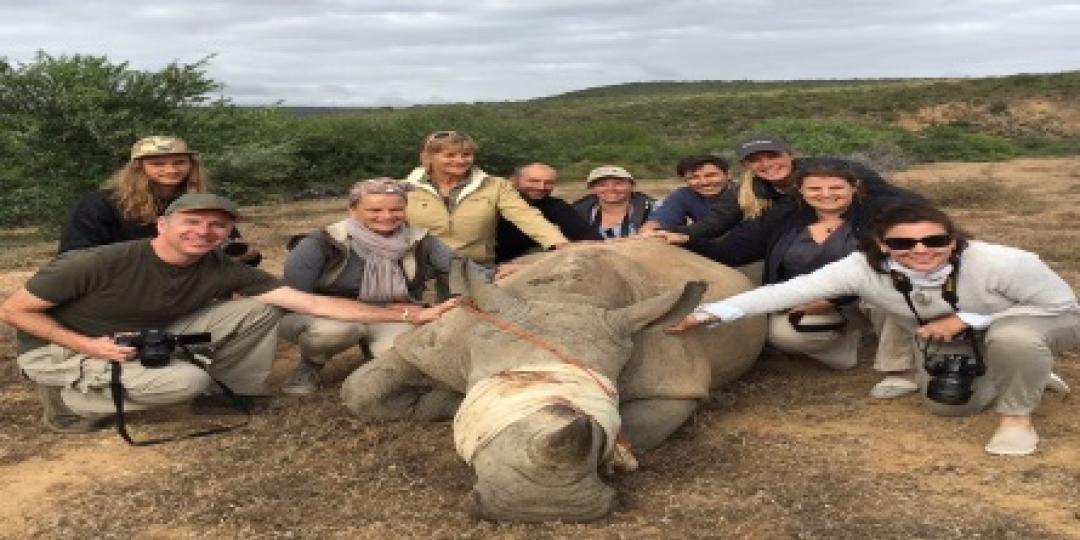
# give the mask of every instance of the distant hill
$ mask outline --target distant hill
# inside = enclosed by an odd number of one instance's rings
[[[350,154],[370,166],[369,173],[397,175],[414,163],[418,143],[426,132],[455,128],[473,134],[481,142],[480,161],[485,167],[503,174],[524,161],[543,160],[560,167],[566,176],[577,177],[598,163],[619,162],[646,176],[670,176],[673,163],[682,155],[701,152],[728,152],[737,138],[753,132],[772,132],[786,137],[801,153],[851,156],[885,169],[901,168],[911,163],[948,160],[972,161],[1005,159],[1022,155],[1080,154],[1080,70],[1053,74],[1025,74],[990,78],[745,81],[643,82],[600,87],[524,101],[363,109],[287,108],[323,141],[334,139],[334,155]],[[324,175],[342,174],[340,168],[325,170]]]

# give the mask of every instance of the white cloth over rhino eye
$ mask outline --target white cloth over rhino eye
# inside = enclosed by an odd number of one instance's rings
[[[454,418],[453,427],[456,450],[470,466],[475,454],[511,424],[552,404],[567,405],[596,420],[605,433],[604,453],[601,464],[608,469],[615,468],[628,471],[635,470],[638,464],[628,450],[616,444],[621,425],[618,404],[618,396],[610,379],[593,370],[569,364],[525,365],[497,373],[476,383],[467,393]]]

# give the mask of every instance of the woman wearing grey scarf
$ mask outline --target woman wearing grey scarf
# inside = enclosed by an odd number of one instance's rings
[[[357,345],[368,358],[389,348],[397,335],[426,320],[434,308],[425,308],[420,302],[428,279],[448,273],[452,259],[462,257],[423,229],[409,227],[405,220],[406,194],[408,186],[391,179],[373,179],[355,183],[349,194],[349,217],[305,236],[291,249],[285,264],[285,281],[287,285],[304,291],[356,299],[360,302],[404,307],[402,321],[386,323],[359,323],[320,318],[294,313],[285,315],[280,324],[280,337],[299,345],[301,360],[282,386],[284,393],[307,394],[318,389],[320,369],[333,355]]]

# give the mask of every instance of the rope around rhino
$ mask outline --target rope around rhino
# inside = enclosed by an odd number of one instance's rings
[[[596,373],[582,362],[543,339],[517,325],[488,313],[475,304],[472,299],[464,299],[458,304],[474,315],[498,328],[514,335],[540,349],[548,352],[568,365],[578,369],[596,384],[609,399],[616,400],[616,408],[618,395],[617,390],[606,381],[601,379]],[[633,470],[637,468],[637,462],[633,455],[629,440],[621,426],[615,437],[614,460],[614,465],[620,469]],[[588,415],[587,411],[578,411]]]

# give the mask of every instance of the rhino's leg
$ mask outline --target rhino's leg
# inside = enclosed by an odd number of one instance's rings
[[[623,429],[635,450],[647,450],[657,447],[687,420],[696,409],[699,402],[693,399],[642,399],[620,403],[620,410]]]
[[[345,406],[358,416],[375,420],[397,420],[406,419],[429,420],[442,420],[452,417],[462,399],[459,394],[439,384],[402,359],[392,348],[381,354],[375,359],[359,367],[343,381],[341,393]]]

